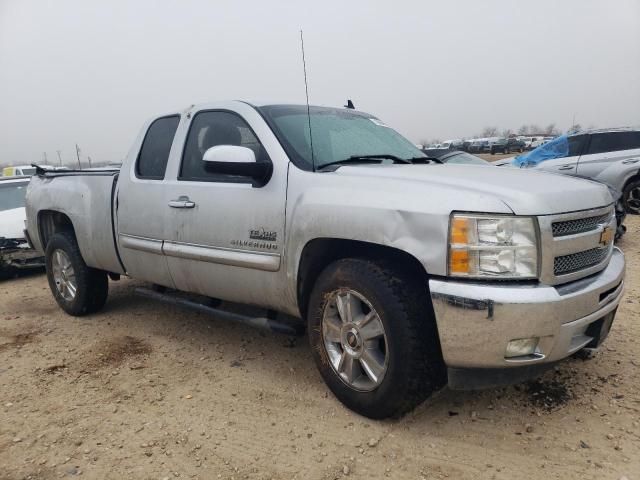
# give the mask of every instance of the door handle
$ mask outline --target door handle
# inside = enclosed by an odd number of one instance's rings
[[[181,196],[176,200],[172,200],[168,202],[169,207],[174,208],[194,208],[196,204],[194,203],[196,202],[190,201],[190,200],[188,196]]]
[[[634,164],[639,162],[640,160],[640,159],[626,159],[628,160],[624,160],[620,163],[625,164]]]
[[[573,165],[567,164],[568,165],[563,165],[558,168],[560,170],[571,170],[575,167]]]

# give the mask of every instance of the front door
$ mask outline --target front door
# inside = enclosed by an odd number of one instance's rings
[[[285,217],[286,183],[288,162],[283,161],[281,149],[272,147],[275,139],[255,110],[246,105],[246,110],[203,110],[195,113],[191,119],[181,159],[168,188],[172,197],[169,203],[167,221],[168,235],[163,247],[172,277],[178,289],[228,300],[265,306],[279,304],[275,298],[281,291],[283,277],[280,273],[282,260]],[[267,184],[261,187],[254,187],[250,178],[234,175],[224,175],[207,171],[203,156],[206,150],[215,145],[234,145],[252,148],[258,161],[273,162],[273,175]],[[266,142],[259,139],[256,131],[267,137]],[[271,147],[271,157],[266,147]]]

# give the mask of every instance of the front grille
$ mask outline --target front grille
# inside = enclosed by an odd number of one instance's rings
[[[597,265],[606,259],[609,253],[610,249],[608,246],[603,248],[595,248],[567,255],[555,257],[554,262],[554,273],[556,276],[571,273]]]
[[[562,221],[552,223],[552,233],[554,237],[558,237],[582,233],[588,232],[597,229],[599,225],[607,224],[611,221],[612,214],[610,212],[602,215],[578,219]]]

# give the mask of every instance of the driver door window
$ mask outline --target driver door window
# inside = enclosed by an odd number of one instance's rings
[[[190,127],[185,146],[178,180],[187,181],[227,182],[232,183],[253,183],[251,178],[238,175],[225,175],[208,171],[206,164],[203,160],[204,153],[213,146],[224,145],[242,146],[254,150],[257,162],[271,162],[265,150],[248,124],[237,114],[223,111],[204,111],[196,114]]]

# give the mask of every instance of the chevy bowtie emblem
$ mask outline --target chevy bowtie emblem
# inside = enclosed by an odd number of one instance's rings
[[[605,227],[600,236],[600,241],[599,243],[603,246],[605,246],[609,244],[612,240],[614,236],[614,231],[612,227]]]

